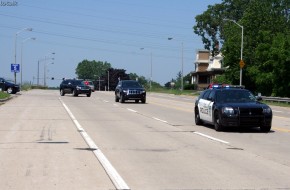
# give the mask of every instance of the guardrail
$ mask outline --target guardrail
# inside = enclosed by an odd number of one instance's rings
[[[262,99],[266,101],[274,102],[285,103],[289,104],[290,102],[290,98],[275,97],[270,97],[262,96]]]

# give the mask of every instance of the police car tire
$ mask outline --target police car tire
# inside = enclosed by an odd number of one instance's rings
[[[196,125],[202,125],[202,122],[200,118],[199,112],[196,110],[195,113],[195,121]]]
[[[214,118],[214,127],[216,131],[222,131],[223,127],[220,123],[220,119],[219,115],[217,111],[215,111]]]

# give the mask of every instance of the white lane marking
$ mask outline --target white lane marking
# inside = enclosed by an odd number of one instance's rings
[[[202,133],[196,132],[192,132],[194,133],[201,136],[205,137],[212,140],[220,142],[225,144],[229,144],[229,142],[225,141],[224,141],[220,139],[215,138],[208,135],[206,135]]]
[[[273,110],[271,111],[279,113],[280,113],[284,111],[279,111]]]
[[[154,119],[165,123],[169,123],[167,121],[154,117],[152,117]]]
[[[76,127],[87,144],[88,144],[89,148],[93,150],[93,152],[105,170],[116,188],[116,189],[121,190],[130,190],[130,189],[123,179],[112,165],[101,151],[94,142],[85,131],[79,123],[75,118],[71,111],[69,109],[60,98],[59,99],[66,110],[73,121]]]
[[[116,104],[112,104],[117,107],[119,106]]]
[[[103,102],[108,103],[110,101],[104,100],[103,101]]]
[[[132,112],[137,113],[137,111],[129,108],[126,109]]]

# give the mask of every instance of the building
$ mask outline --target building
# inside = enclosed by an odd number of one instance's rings
[[[222,67],[222,60],[223,58],[221,54],[216,55],[218,56],[212,57],[209,50],[198,50],[196,56],[195,67],[195,71],[192,72],[192,84],[196,84],[198,90],[202,90],[207,87],[210,83],[212,83],[216,76],[223,74],[225,70]]]

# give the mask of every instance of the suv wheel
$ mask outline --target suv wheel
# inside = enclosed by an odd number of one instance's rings
[[[146,98],[145,98],[140,101],[144,104],[146,103]]]
[[[13,94],[14,91],[12,87],[9,87],[7,90],[8,95],[9,94]]]
[[[88,92],[87,97],[90,97],[91,95],[91,93],[89,93]]]
[[[119,99],[117,95],[115,93],[115,102],[119,102]]]
[[[64,92],[62,88],[60,91],[60,95],[63,96],[66,94]]]
[[[264,132],[268,133],[271,129],[271,125],[269,126],[261,125],[260,128],[261,131]]]
[[[73,96],[78,96],[78,95],[75,89],[73,91]]]
[[[120,102],[123,103],[125,102],[123,95],[121,94],[120,98]]]

